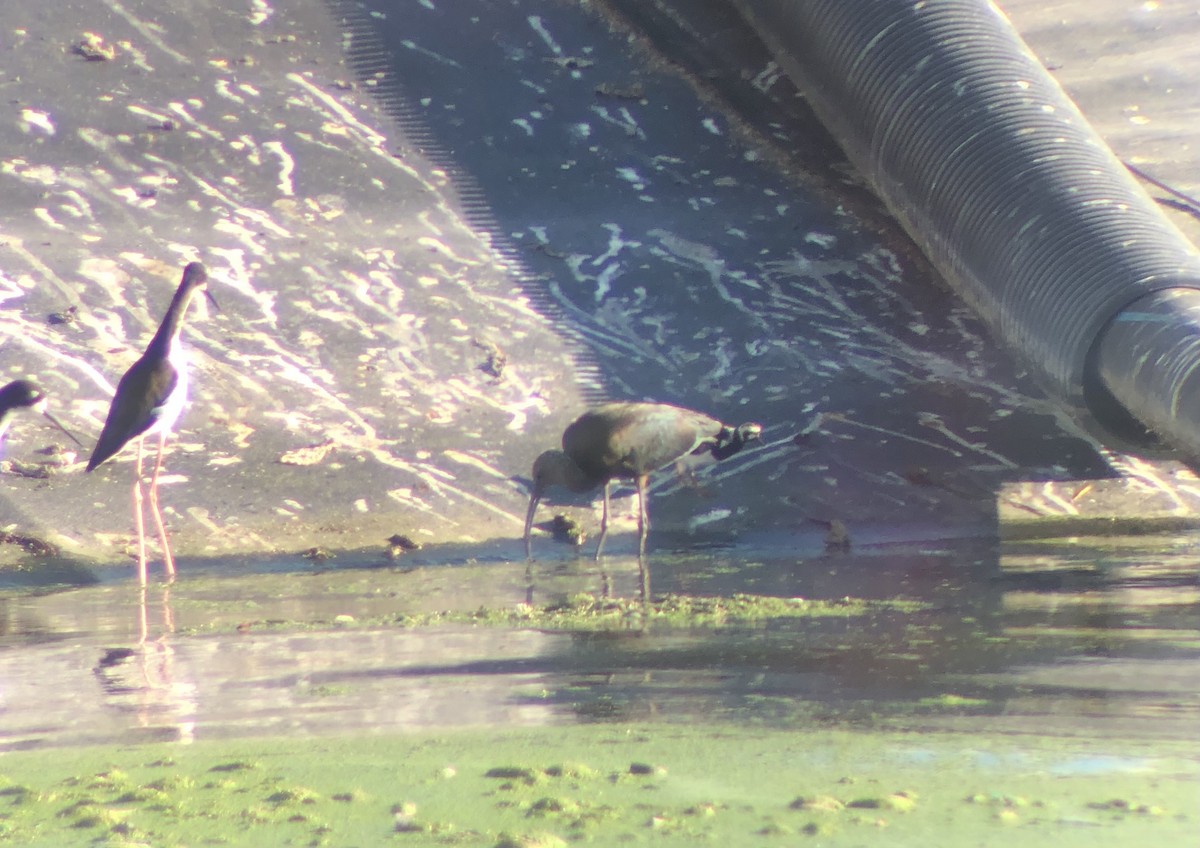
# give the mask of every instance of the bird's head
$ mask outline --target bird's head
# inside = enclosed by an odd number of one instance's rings
[[[0,389],[0,439],[6,433],[9,413],[20,408],[28,408],[40,414],[77,444],[81,445],[77,437],[50,414],[47,408],[47,398],[37,385],[28,380],[21,379],[10,382]]]
[[[538,456],[533,463],[531,474],[531,494],[539,499],[550,486],[563,484],[566,479],[566,468],[570,461],[562,450],[547,450]]]
[[[763,430],[762,425],[755,423],[745,423],[736,427],[735,434],[735,439],[742,443],[757,440],[761,437]]]
[[[720,460],[726,459],[741,451],[748,442],[758,440],[761,436],[763,427],[756,423],[745,423],[735,428],[725,427],[718,436],[716,445],[712,448],[712,454],[715,459]]]
[[[558,485],[576,489],[582,474],[577,465],[561,450],[546,450],[535,459],[531,470],[530,499],[525,524],[524,535],[527,557],[531,556],[530,534],[538,503],[547,490],[552,486]]]
[[[186,292],[202,291],[210,304],[220,312],[220,308],[207,286],[209,277],[206,268],[201,262],[192,262],[184,267],[180,288]]]
[[[21,379],[10,382],[0,389],[0,409],[30,408],[40,412],[44,408],[46,400],[44,395],[34,383],[28,380]]]

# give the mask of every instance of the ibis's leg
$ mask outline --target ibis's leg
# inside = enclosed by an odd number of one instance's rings
[[[599,561],[606,538],[608,528],[609,508],[609,492],[610,482],[606,481],[604,485],[603,494],[603,508],[600,534],[595,555],[595,559]]]
[[[167,533],[159,507],[157,486],[163,458],[167,434],[165,430],[160,432],[159,445],[156,461],[149,490],[149,497],[152,514],[154,518],[162,545],[165,570],[168,578],[174,579],[176,571]]]
[[[138,438],[135,466],[135,480],[133,488],[133,507],[138,543],[138,576],[140,585],[145,587],[147,580],[147,564],[145,534],[143,514],[142,473],[142,440]]]
[[[636,481],[639,511],[638,518],[639,540],[639,558],[644,557],[649,525],[646,501],[647,476],[639,476]]]
[[[649,526],[648,514],[646,503],[646,490],[648,477],[644,475],[636,479],[639,511],[638,521],[639,533],[639,551],[638,555],[639,573],[641,580],[641,593],[643,604],[650,599],[650,580],[649,571],[645,563],[645,549]]]

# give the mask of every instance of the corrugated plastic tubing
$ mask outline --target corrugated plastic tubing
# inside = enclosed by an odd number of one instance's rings
[[[1079,418],[1117,445],[1151,447],[1159,439],[1192,458],[1200,457],[1200,402],[1196,401],[1200,345],[1200,254],[1152,201],[1037,60],[999,9],[984,0],[734,0],[856,165],[941,273]]]

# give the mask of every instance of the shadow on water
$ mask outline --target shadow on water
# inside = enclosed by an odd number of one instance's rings
[[[1190,738],[1200,711],[1200,591],[1188,539],[990,545],[978,542],[892,544],[797,558],[718,549],[651,555],[656,601],[649,611],[636,603],[638,566],[630,556],[605,559],[612,599],[599,598],[603,577],[595,563],[550,545],[532,571],[485,550],[471,561],[427,549],[397,563],[266,561],[250,573],[214,563],[185,568],[178,583],[139,589],[124,579],[44,594],[13,590],[0,597],[0,750],[91,743],[357,732],[400,732],[442,727],[543,725],[568,722],[713,720],[753,726],[802,727],[833,725]]]

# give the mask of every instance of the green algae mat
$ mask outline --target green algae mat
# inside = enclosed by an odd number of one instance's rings
[[[285,739],[13,752],[0,757],[0,840],[7,844],[57,846],[374,846],[378,845],[557,846],[579,842],[600,845],[790,845],[1105,846],[1194,844],[1200,828],[1200,771],[1193,746],[1167,742],[1081,740],[971,734],[850,731],[749,731],[728,726],[584,725],[520,730],[376,737]]]

